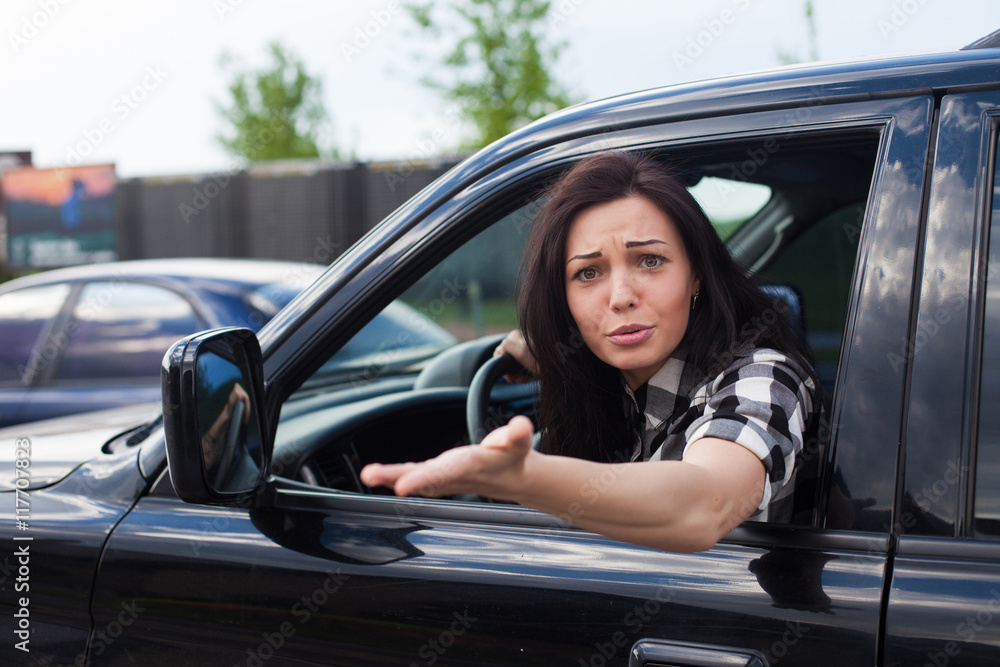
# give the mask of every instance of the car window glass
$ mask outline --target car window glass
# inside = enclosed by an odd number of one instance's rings
[[[59,284],[27,288],[0,295],[0,327],[3,343],[0,347],[0,383],[24,382],[32,351],[39,342],[39,337],[49,320],[57,315],[70,291],[70,285]],[[46,362],[46,351],[42,348],[31,366],[35,372],[39,372],[38,364]]]
[[[974,531],[977,536],[1000,537],[1000,412],[997,408],[1000,404],[1000,150],[996,150],[994,173],[988,253],[985,313],[982,348],[978,438],[976,460],[974,515]]]
[[[159,286],[110,281],[89,283],[82,290],[67,327],[68,341],[56,374],[56,380],[70,381],[100,378],[147,378],[157,376],[163,356],[168,347],[178,339],[201,329],[203,325],[188,302],[179,294]]]

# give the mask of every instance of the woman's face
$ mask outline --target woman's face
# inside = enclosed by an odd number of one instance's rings
[[[571,223],[566,241],[565,256],[566,295],[570,311],[585,343],[599,359],[620,370],[631,388],[641,386],[663,365],[679,344],[687,328],[693,294],[699,285],[678,230],[672,220],[645,197],[633,196],[583,209]]]

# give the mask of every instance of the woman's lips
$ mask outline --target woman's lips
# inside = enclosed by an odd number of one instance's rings
[[[624,346],[635,345],[643,342],[649,338],[653,332],[653,328],[642,325],[625,325],[608,334],[608,338],[613,344]]]

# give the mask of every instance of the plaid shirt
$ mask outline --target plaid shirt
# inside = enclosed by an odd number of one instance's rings
[[[707,376],[685,360],[684,351],[676,352],[648,382],[634,393],[625,386],[629,397],[626,406],[635,421],[637,434],[633,460],[680,460],[687,446],[701,438],[710,437],[735,442],[747,448],[761,459],[767,471],[762,502],[750,519],[761,521],[779,520],[778,501],[790,495],[797,453],[802,451],[805,434],[822,408],[813,379],[797,363],[782,353],[769,349],[755,349],[735,358],[726,369],[714,377]]]

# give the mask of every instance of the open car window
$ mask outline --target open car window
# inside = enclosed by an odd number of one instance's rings
[[[703,165],[695,162],[699,153],[691,149],[662,151],[660,157],[685,173],[691,191],[737,259],[762,284],[788,285],[801,303],[794,315],[810,325],[804,330],[824,370],[824,381],[832,388],[850,286],[879,137],[876,131],[803,135],[800,147],[786,141],[780,150],[755,163],[746,156],[764,152],[747,143],[705,151]],[[521,256],[540,202],[530,198],[460,246],[416,280],[326,362],[306,387],[356,385],[388,376],[417,373],[428,360],[450,346],[487,335],[504,333],[517,327],[515,294]]]
[[[386,490],[363,488],[356,475],[366,463],[421,460],[470,441],[465,428],[466,388],[476,368],[466,368],[468,359],[451,351],[474,345],[481,359],[495,346],[499,336],[517,326],[515,293],[521,258],[539,204],[536,199],[541,188],[556,172],[556,168],[538,176],[536,185],[514,184],[521,198],[499,191],[495,197],[507,204],[487,203],[484,209],[504,212],[405,287],[303,386],[311,390],[288,400],[278,428],[275,455],[280,474],[343,491],[380,494]],[[780,147],[747,169],[747,156],[774,142],[766,137],[654,150],[653,155],[683,171],[690,187],[735,257],[754,279],[787,305],[793,321],[812,348],[828,402],[832,400],[850,292],[881,132],[876,126],[785,136]],[[499,422],[515,413],[532,414],[531,395],[509,388],[500,392],[493,407]],[[310,406],[307,411],[290,407],[299,399]],[[450,363],[453,372],[439,372]]]

